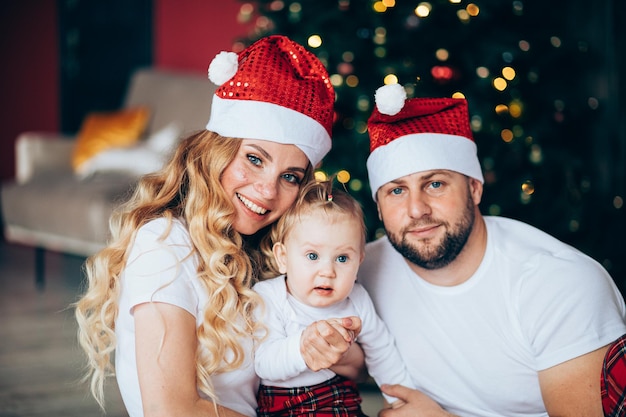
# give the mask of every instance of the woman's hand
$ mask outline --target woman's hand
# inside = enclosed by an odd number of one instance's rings
[[[310,370],[317,371],[323,369],[327,369],[334,365],[341,363],[345,355],[349,350],[361,329],[361,319],[355,316],[338,319],[323,320],[315,322],[310,325],[303,331],[300,343],[300,350],[303,358]],[[352,367],[356,370],[364,367],[364,358],[361,350],[360,361],[352,351],[349,357],[349,361]]]

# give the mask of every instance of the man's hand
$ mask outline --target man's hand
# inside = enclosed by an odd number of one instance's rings
[[[315,322],[310,325],[303,331],[300,344],[300,350],[303,358],[309,369],[316,371],[329,368],[333,365],[337,364],[348,350],[361,329],[361,323],[360,318],[354,316],[338,319],[323,320]]]
[[[384,393],[400,400],[393,403],[393,408],[387,408],[380,411],[377,417],[413,417],[418,415],[421,417],[449,417],[453,416],[438,405],[436,402],[420,391],[411,389],[401,385],[382,385],[381,389]]]

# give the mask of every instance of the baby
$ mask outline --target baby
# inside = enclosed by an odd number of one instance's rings
[[[400,384],[410,387],[414,386],[394,344],[392,336],[376,313],[370,297],[361,285],[355,282],[358,269],[364,257],[365,229],[363,212],[358,202],[344,191],[333,189],[331,181],[305,184],[296,203],[288,210],[274,227],[272,237],[275,269],[283,275],[260,282],[253,287],[264,299],[264,308],[259,313],[259,318],[269,331],[255,350],[255,369],[261,380],[258,398],[257,416],[306,415],[339,415],[364,416],[360,408],[361,398],[355,383],[329,369],[323,369],[316,372],[308,368],[302,356],[300,340],[303,330],[314,322],[325,320],[344,334],[348,341],[356,341],[355,337],[341,326],[341,317],[358,316],[362,321],[362,328],[357,340],[363,350],[368,371],[377,384]],[[402,402],[392,397],[384,398],[395,407]]]

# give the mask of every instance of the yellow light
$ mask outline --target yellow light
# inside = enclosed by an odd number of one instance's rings
[[[535,191],[535,187],[532,181],[528,180],[525,180],[521,187],[522,191],[522,192],[528,195],[530,195],[534,193]]]
[[[357,99],[357,108],[361,111],[368,111],[370,108],[370,101],[369,97],[365,96],[362,96]]]
[[[514,118],[518,118],[521,117],[522,113],[522,105],[520,101],[514,100],[509,105],[509,111],[510,115]]]
[[[445,49],[443,48],[441,48],[437,50],[435,54],[437,59],[441,61],[445,61],[448,60],[449,56],[449,52]]]
[[[335,87],[341,86],[343,83],[343,77],[339,74],[333,74],[329,77],[332,85]]]
[[[387,9],[387,5],[386,7],[383,1],[378,1],[374,3],[372,7],[375,12],[382,13],[386,11]]]
[[[466,10],[470,16],[474,17],[478,15],[479,13],[479,7],[475,4],[471,3],[467,5]]]
[[[363,121],[358,121],[355,127],[355,130],[359,133],[363,134],[367,132],[367,123]]]
[[[469,22],[470,16],[468,12],[466,10],[462,9],[457,11],[457,16],[461,22],[465,23]]]
[[[507,86],[507,81],[500,77],[498,77],[493,80],[493,85],[496,90],[501,91],[505,90]]]
[[[477,132],[481,131],[482,129],[482,119],[480,116],[476,115],[471,118],[471,125],[472,131]]]
[[[516,74],[515,70],[511,67],[504,67],[502,70],[502,74],[504,78],[510,81],[514,79],[516,75]]]
[[[505,104],[498,104],[497,106],[496,104],[495,110],[496,114],[501,115],[507,113],[509,109],[508,108]]]
[[[461,0],[449,0],[449,2],[453,4],[457,4],[461,3]]]
[[[423,18],[427,17],[430,13],[432,6],[430,3],[426,2],[422,2],[415,8],[414,13],[419,17]]]
[[[292,13],[299,13],[302,11],[302,7],[300,3],[296,2],[293,2],[289,7],[289,11]]]
[[[398,79],[396,75],[394,74],[389,74],[383,78],[385,79],[383,80],[385,85],[393,84],[397,84],[398,83]]]
[[[386,48],[384,47],[379,46],[374,49],[374,53],[376,57],[380,58],[384,58],[386,55]]]
[[[350,173],[346,170],[342,170],[337,173],[337,179],[340,183],[345,184],[349,182],[351,177]]]
[[[361,180],[357,179],[353,179],[349,184],[350,189],[354,191],[360,191],[363,187],[363,183]]]
[[[509,129],[503,129],[501,132],[501,137],[504,142],[508,143],[512,142],[512,141],[514,137],[513,132]]]
[[[316,181],[326,181],[327,179],[327,175],[323,171],[317,170],[319,171],[315,171],[314,176]]]
[[[389,7],[394,7],[396,3],[395,0],[382,0],[383,3],[386,7],[391,8]]]
[[[543,160],[543,155],[541,147],[538,145],[532,145],[530,154],[529,158],[532,163],[536,164],[540,164]]]
[[[348,85],[350,87],[357,87],[359,83],[359,80],[357,76],[353,75],[349,75],[346,79],[346,85]]]
[[[457,92],[459,91],[455,92],[454,92],[451,97],[454,98],[458,98],[462,99],[466,97],[465,96],[462,92]]]
[[[317,48],[321,46],[322,44],[322,38],[318,35],[310,35],[307,41],[308,45],[312,48]]]

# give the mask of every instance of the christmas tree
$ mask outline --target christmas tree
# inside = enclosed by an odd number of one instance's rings
[[[584,32],[563,11],[573,6],[571,2],[553,1],[548,8],[544,2],[440,0],[417,1],[395,0],[263,0],[243,3],[238,19],[254,27],[248,38],[239,40],[241,48],[268,34],[283,34],[304,45],[321,59],[328,69],[337,95],[333,147],[320,170],[320,175],[339,174],[339,178],[364,207],[371,239],[383,233],[369,189],[365,163],[369,150],[366,122],[372,110],[374,91],[383,84],[397,82],[404,86],[410,97],[465,97],[469,102],[471,122],[486,180],[481,209],[484,214],[500,215],[525,221],[580,249],[605,265],[619,285],[625,273],[623,237],[626,228],[619,190],[609,184],[597,185],[601,178],[598,173],[606,155],[593,154],[590,145],[604,116],[605,98],[594,95],[592,83],[605,59],[584,37]]]

